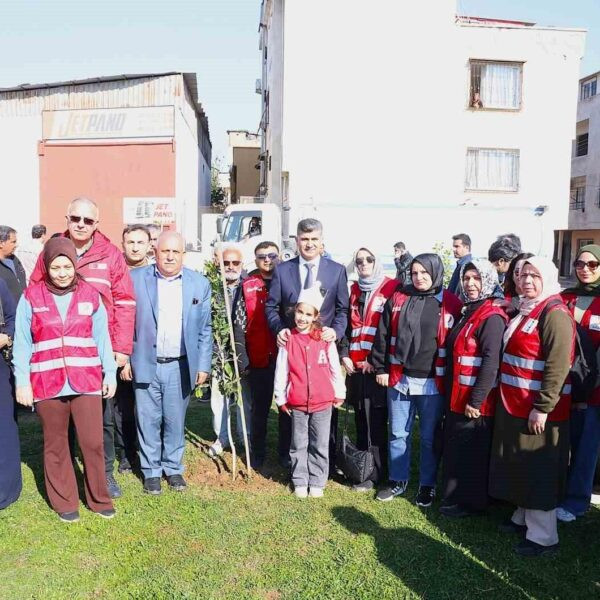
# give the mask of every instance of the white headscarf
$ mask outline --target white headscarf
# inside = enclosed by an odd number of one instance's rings
[[[521,267],[521,274],[527,264],[531,264],[539,273],[541,277],[542,289],[541,293],[535,298],[527,298],[521,297],[519,304],[519,314],[510,321],[504,336],[504,340],[505,344],[514,332],[523,318],[530,314],[536,306],[548,299],[549,297],[560,293],[561,289],[558,279],[558,270],[552,261],[546,257],[534,256],[525,260]]]
[[[358,278],[358,284],[361,291],[369,293],[377,289],[383,280],[384,278],[383,268],[381,263],[377,257],[367,247],[361,246],[355,253],[353,259],[354,268]],[[359,275],[355,262],[358,254],[361,250],[367,251],[374,259],[374,268],[371,276],[367,278],[364,278]]]

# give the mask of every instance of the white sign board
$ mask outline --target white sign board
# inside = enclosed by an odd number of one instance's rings
[[[174,137],[174,106],[159,106],[155,107],[121,108],[43,111],[43,140],[105,139],[152,137]]]
[[[147,225],[154,224],[163,226],[176,224],[176,202],[175,198],[169,197],[150,198],[146,197],[137,198],[128,197],[123,199],[123,223],[130,224],[138,223]]]

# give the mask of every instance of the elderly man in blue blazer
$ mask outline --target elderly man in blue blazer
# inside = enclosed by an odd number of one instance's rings
[[[278,345],[284,346],[294,325],[294,311],[301,289],[308,289],[318,281],[324,299],[319,318],[323,326],[322,339],[326,341],[339,341],[345,336],[348,318],[349,297],[346,270],[342,265],[322,256],[323,246],[322,224],[318,220],[309,218],[299,221],[297,228],[297,240],[299,256],[289,261],[278,264],[274,272],[266,306],[266,315],[270,328],[277,336]],[[291,420],[286,414],[279,412],[279,460],[283,467],[289,465],[289,449],[291,437]],[[332,427],[330,443],[330,468],[334,469],[334,463],[337,423],[337,410],[332,419]]]
[[[185,416],[192,388],[206,382],[211,367],[212,347],[210,296],[210,285],[203,275],[183,267],[184,241],[179,233],[165,232],[159,236],[156,252],[156,264],[131,271],[136,297],[136,315],[133,352],[130,358],[131,366],[124,378],[133,376],[141,468],[144,479],[144,491],[151,494],[161,494],[161,477],[164,473],[170,488],[180,492],[187,486],[183,476],[183,465]]]

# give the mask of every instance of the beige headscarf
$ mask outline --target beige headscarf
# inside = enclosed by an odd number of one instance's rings
[[[540,274],[542,283],[542,291],[537,297],[532,299],[521,297],[519,304],[519,314],[511,320],[504,335],[505,345],[518,326],[522,319],[531,313],[535,307],[553,295],[559,294],[561,290],[558,280],[558,271],[555,265],[549,258],[538,256],[532,256],[524,261],[521,267],[521,273],[527,264],[531,264]]]

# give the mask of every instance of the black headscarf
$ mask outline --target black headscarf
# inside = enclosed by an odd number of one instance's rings
[[[441,258],[437,254],[429,253],[424,253],[415,257],[411,264],[411,272],[414,264],[418,263],[428,272],[432,280],[432,286],[426,291],[418,291],[412,283],[402,288],[403,293],[410,296],[403,305],[399,316],[398,327],[396,334],[396,342],[395,357],[404,365],[412,346],[413,352],[418,353],[421,343],[421,317],[427,298],[438,294],[443,290],[444,268]]]

